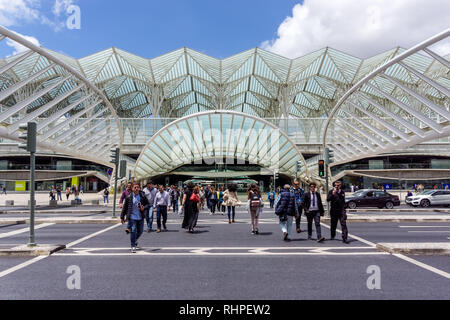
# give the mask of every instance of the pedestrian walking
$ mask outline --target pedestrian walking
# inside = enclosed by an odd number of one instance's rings
[[[54,201],[56,200],[56,194],[57,192],[54,186],[52,185],[49,195],[49,196],[53,202]]]
[[[217,195],[213,186],[211,186],[210,189],[208,201],[209,206],[210,210],[210,215],[216,214],[215,213],[215,211],[218,200]]]
[[[248,190],[248,204],[249,210],[251,217],[252,230],[251,234],[259,234],[258,225],[258,221],[260,212],[261,202],[261,194],[257,185],[255,184],[251,184],[249,189]]]
[[[69,198],[71,191],[70,187],[68,186],[66,189],[66,199],[68,202]]]
[[[79,191],[81,195],[84,195],[84,189],[82,185],[79,186]]]
[[[196,225],[198,217],[199,210],[198,209],[198,205],[200,201],[200,198],[197,190],[194,190],[195,186],[193,182],[189,182],[185,191],[182,201],[182,205],[184,209],[184,215],[182,224],[182,228],[187,229],[189,233],[194,233],[194,229]]]
[[[224,193],[223,196],[224,204],[224,208],[226,205],[228,212],[228,223],[230,224],[235,222],[235,209],[238,204],[239,206],[239,201],[237,193],[237,185],[232,183]]]
[[[294,187],[292,190],[295,196],[296,203],[298,215],[297,213],[296,217],[296,221],[295,219],[296,225],[296,229],[297,233],[301,233],[301,227],[300,229],[301,221],[302,210],[303,206],[302,206],[304,195],[304,191],[300,186],[299,180],[295,180],[294,183]]]
[[[123,208],[123,203],[126,197],[130,195],[132,191],[132,183],[128,181],[126,189],[123,191],[119,201],[119,204],[120,208]]]
[[[154,217],[154,213],[153,206],[156,195],[158,191],[153,185],[153,184],[152,180],[148,180],[146,188],[145,187],[143,191],[149,203],[148,208],[144,211],[145,218],[147,225],[147,231],[148,233],[152,232],[153,221]]]
[[[275,213],[279,218],[279,222],[281,229],[283,233],[283,241],[291,241],[291,231],[293,222],[293,218],[298,216],[298,207],[296,203],[295,193],[290,190],[290,185],[286,184],[278,197],[277,202],[275,209]]]
[[[324,215],[324,210],[320,194],[316,190],[316,183],[310,183],[309,187],[310,191],[305,193],[303,203],[303,207],[307,218],[308,226],[308,240],[312,239],[312,222],[314,219],[316,232],[318,242],[322,242],[326,239],[321,235],[320,217]]]
[[[7,195],[7,193],[6,186],[3,186],[2,190],[2,194]]]
[[[217,211],[223,215],[225,212],[225,207],[223,205],[223,187],[219,187],[217,193]],[[223,206],[223,210],[222,208]]]
[[[200,202],[200,210],[203,210],[205,205],[206,199],[206,195],[205,190],[203,186],[202,185],[199,192]]]
[[[180,196],[180,191],[179,191],[177,186],[172,186],[171,190],[170,191],[171,204],[173,212],[173,213],[177,213],[178,211],[178,203]]]
[[[167,228],[166,224],[167,220],[167,211],[170,204],[170,198],[169,193],[165,191],[163,186],[161,184],[159,187],[159,192],[156,193],[153,205],[153,209],[157,216],[157,233],[161,233],[161,216],[162,218],[162,225],[165,231],[167,231]]]
[[[130,238],[131,246],[131,252],[136,254],[136,250],[139,248],[137,240],[139,239],[143,232],[144,220],[144,212],[148,206],[148,201],[144,193],[140,189],[140,185],[135,182],[132,188],[132,193],[125,198],[124,204],[122,208],[121,215],[121,221],[123,225],[125,223],[125,219],[129,221],[131,226]]]
[[[61,200],[62,202],[62,191],[61,186],[58,185],[56,189],[57,195],[57,200]]]
[[[274,208],[274,204],[276,197],[276,195],[272,188],[270,188],[270,190],[268,194],[268,199],[270,204],[270,208],[272,209]]]
[[[336,233],[336,229],[338,221],[340,222],[342,234],[342,241],[348,245],[348,229],[346,223],[347,218],[345,206],[345,193],[342,189],[342,183],[339,181],[335,181],[333,185],[335,187],[331,190],[330,190],[327,196],[327,201],[330,202],[330,206],[331,228],[330,227],[331,235],[331,240],[334,240]]]
[[[108,204],[109,202],[109,196],[110,190],[109,192],[109,187],[106,187],[104,190],[103,196],[104,198],[104,204]]]

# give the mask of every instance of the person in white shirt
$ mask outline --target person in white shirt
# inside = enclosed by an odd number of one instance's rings
[[[156,211],[157,217],[157,233],[161,233],[161,215],[163,219],[162,224],[165,231],[167,230],[166,224],[167,220],[167,211],[169,207],[170,209],[170,197],[169,193],[165,191],[163,185],[159,186],[159,192],[156,193],[153,204],[153,210]]]

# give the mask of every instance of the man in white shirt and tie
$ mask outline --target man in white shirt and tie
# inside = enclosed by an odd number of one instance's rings
[[[320,194],[316,190],[316,183],[310,183],[309,187],[310,191],[305,193],[304,197],[303,206],[307,218],[308,226],[308,239],[312,239],[312,221],[314,220],[316,229],[317,239],[318,242],[323,242],[325,238],[321,234],[320,217],[324,215],[324,210]]]

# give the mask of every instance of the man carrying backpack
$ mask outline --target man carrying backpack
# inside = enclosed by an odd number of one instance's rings
[[[290,191],[290,185],[286,184],[278,197],[277,202],[275,209],[275,213],[279,216],[280,226],[283,233],[283,241],[291,241],[290,237],[294,215],[296,218],[298,215],[298,207],[296,203],[295,194]]]

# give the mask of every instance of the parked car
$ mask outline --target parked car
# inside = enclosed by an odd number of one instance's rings
[[[395,206],[400,206],[400,200],[398,196],[390,194],[385,191],[381,190],[369,189],[364,189],[356,192],[353,195],[346,197],[346,206],[351,209],[354,209],[358,207],[374,207],[391,209]]]
[[[416,195],[410,196],[405,199],[406,204],[413,206],[429,207],[435,205],[450,206],[450,190],[426,190],[428,191],[423,191]]]

